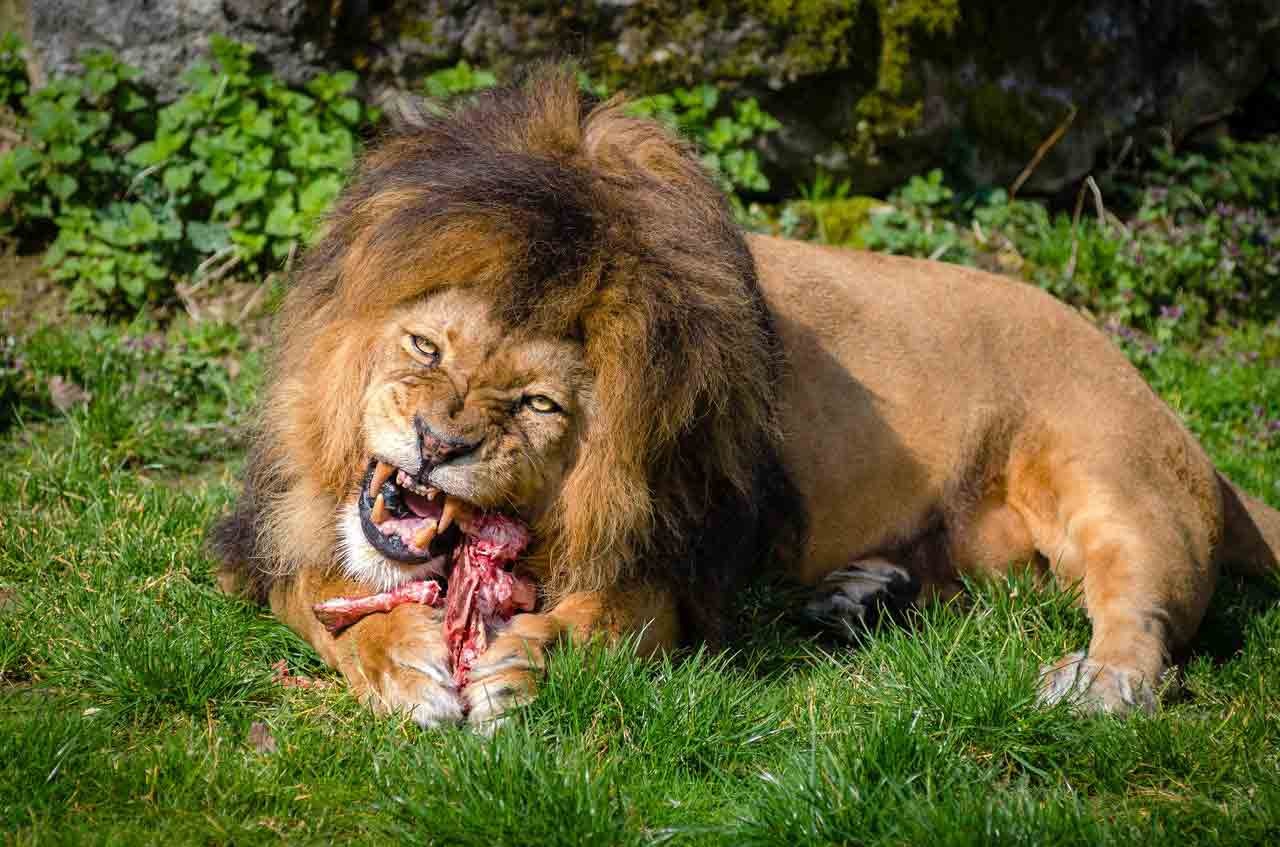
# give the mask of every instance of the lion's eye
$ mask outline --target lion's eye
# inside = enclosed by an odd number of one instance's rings
[[[560,411],[559,405],[550,398],[544,395],[532,395],[525,398],[526,405],[536,412],[543,413],[552,413]]]
[[[416,350],[433,364],[439,360],[440,356],[440,351],[438,345],[421,336],[413,335],[411,338],[411,343]]]

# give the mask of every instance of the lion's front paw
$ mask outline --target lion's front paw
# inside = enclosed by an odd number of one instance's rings
[[[1137,709],[1150,714],[1155,711],[1157,703],[1156,693],[1151,681],[1138,671],[1104,664],[1089,659],[1083,650],[1065,656],[1056,663],[1041,668],[1039,698],[1042,703],[1051,704],[1066,700],[1075,704],[1078,709],[1089,714],[1111,713],[1120,715]]]
[[[506,722],[508,711],[532,700],[536,692],[538,678],[545,665],[544,650],[555,636],[556,627],[545,615],[525,614],[514,617],[472,666],[462,696],[467,706],[467,722],[478,731],[490,734]]]
[[[465,707],[452,678],[448,649],[444,640],[442,612],[425,606],[408,605],[399,607],[387,614],[375,615],[358,624],[339,639],[352,638],[359,655],[358,664],[345,670],[353,685],[370,706],[381,713],[406,713],[419,725],[426,728],[460,724],[465,718]]]

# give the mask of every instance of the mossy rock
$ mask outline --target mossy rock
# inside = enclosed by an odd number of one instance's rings
[[[976,143],[988,149],[1018,157],[1029,158],[1036,149],[1054,130],[1069,113],[1069,105],[1033,93],[1007,89],[996,83],[988,83],[975,89],[968,98],[967,127]]]

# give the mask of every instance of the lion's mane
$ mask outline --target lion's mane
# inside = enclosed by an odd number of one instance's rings
[[[329,565],[334,558],[336,504],[355,487],[366,458],[359,418],[376,331],[395,305],[451,283],[483,287],[504,323],[579,338],[596,379],[589,425],[556,507],[535,529],[549,593],[556,596],[655,574],[675,582],[705,635],[717,635],[715,599],[725,597],[731,581],[779,551],[797,550],[803,526],[795,498],[778,460],[777,387],[783,361],[757,282],[753,259],[726,201],[688,147],[652,121],[627,116],[618,100],[601,104],[582,94],[566,68],[534,71],[522,84],[486,93],[445,114],[429,115],[385,138],[368,153],[294,276],[278,319],[275,350],[241,503],[213,534],[223,560],[239,565],[260,597],[273,581],[305,565]]]

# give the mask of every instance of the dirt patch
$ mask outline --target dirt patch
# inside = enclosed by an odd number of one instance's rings
[[[0,255],[0,331],[20,336],[41,325],[64,322],[71,313],[67,305],[67,290],[48,277],[41,267],[42,255]]]

